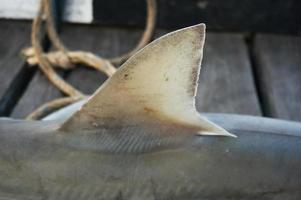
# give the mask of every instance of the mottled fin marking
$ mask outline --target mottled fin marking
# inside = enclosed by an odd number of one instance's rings
[[[132,126],[148,124],[164,124],[192,129],[196,133],[203,135],[213,135],[234,136],[225,130],[209,121],[203,117],[196,111],[195,104],[195,98],[205,37],[205,24],[200,24],[170,33],[152,42],[133,56],[107,81],[101,86],[82,108],[63,124],[61,130],[72,132],[74,130],[89,130],[101,127]]]

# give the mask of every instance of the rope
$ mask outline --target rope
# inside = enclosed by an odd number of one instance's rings
[[[32,47],[23,50],[23,52],[29,65],[34,66],[38,65],[41,70],[51,83],[66,95],[68,96],[51,101],[44,104],[27,116],[26,119],[35,120],[40,118],[62,107],[84,98],[85,95],[61,78],[53,68],[57,67],[65,69],[73,69],[78,64],[83,64],[83,65],[97,70],[104,73],[109,77],[113,75],[116,71],[115,65],[120,65],[136,52],[147,44],[151,39],[155,28],[156,14],[156,0],[146,0],[147,4],[147,11],[146,26],[143,34],[138,43],[134,49],[116,58],[108,59],[100,57],[90,52],[82,51],[71,51],[62,43],[54,26],[53,18],[51,10],[51,0],[41,0],[39,10],[37,15],[34,19],[32,25],[32,33],[31,35]],[[47,53],[43,51],[40,41],[40,33],[42,29],[43,15],[45,15],[45,28],[48,36],[55,50]]]
[[[79,97],[84,95],[81,92],[77,90],[61,78],[54,70],[52,66],[48,61],[43,54],[43,51],[40,42],[40,32],[42,23],[42,19],[43,13],[46,7],[45,5],[46,5],[47,0],[42,0],[37,16],[34,18],[32,26],[32,32],[31,37],[33,49],[33,51],[36,57],[38,63],[41,70],[52,83],[65,94],[74,97]]]

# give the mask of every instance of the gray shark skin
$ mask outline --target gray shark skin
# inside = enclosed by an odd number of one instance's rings
[[[239,137],[224,137],[202,136],[183,133],[180,128],[174,129],[172,133],[164,133],[164,128],[153,127],[143,128],[139,127],[107,129],[101,129],[84,134],[69,135],[57,133],[56,129],[60,126],[60,122],[53,121],[49,122],[28,122],[19,120],[0,120],[0,199],[91,199],[112,200],[122,199],[126,200],[139,199],[185,200],[206,199],[256,199],[260,200],[271,199],[297,200],[301,198],[301,124],[299,123],[256,117],[233,115],[213,114],[206,116],[212,121],[222,126]]]
[[[246,116],[214,114],[202,115],[196,111],[195,98],[205,37],[205,24],[200,24],[170,33],[156,40],[138,52],[122,65],[89,99],[72,105],[48,117],[43,121],[29,121],[4,118],[0,119],[0,199],[32,200],[190,200],[301,200],[301,123]]]

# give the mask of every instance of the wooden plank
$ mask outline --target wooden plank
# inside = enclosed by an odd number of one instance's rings
[[[30,45],[30,23],[26,22],[7,20],[0,20],[0,79],[0,116],[6,115],[10,108],[8,108],[18,97],[22,92],[26,83],[31,74],[31,70],[27,69],[23,69],[24,64],[24,60],[21,55],[21,50],[26,47]],[[19,90],[15,92],[10,90]]]
[[[0,23],[0,46],[0,78],[1,82],[0,87],[0,98],[11,83],[13,79],[22,67],[24,60],[21,55],[20,51],[24,48],[29,45],[30,41],[30,24],[28,23],[12,21],[1,20]]]
[[[284,32],[299,33],[301,29],[300,22],[301,15],[299,11],[301,8],[301,2],[298,0],[231,0],[224,1],[218,0],[173,0],[169,1],[163,0],[157,0],[158,8],[158,27],[163,28],[180,28],[203,22],[207,24],[210,30],[252,31],[261,32]],[[143,26],[145,22],[144,18],[146,9],[145,0],[129,0],[125,1],[115,0],[93,0],[93,7],[94,21],[103,25],[122,25]],[[281,28],[278,27],[281,23]]]
[[[256,115],[261,115],[261,111],[259,105],[252,75],[251,67],[246,46],[242,35],[236,34],[228,34],[208,33],[205,45],[203,65],[200,76],[199,85],[196,101],[197,109],[202,112],[211,112],[234,113]]]
[[[269,35],[258,35],[255,39],[254,51],[256,66],[256,70],[260,84],[261,89],[260,89],[265,108],[269,116],[293,120],[301,121],[301,55],[301,37],[300,37]]]
[[[16,118],[24,118],[33,111],[44,103],[55,99],[62,96],[61,94],[48,80],[39,70],[28,86],[28,87],[24,94],[14,109],[11,115],[11,117]]]

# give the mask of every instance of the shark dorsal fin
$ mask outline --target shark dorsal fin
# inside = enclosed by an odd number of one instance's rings
[[[81,129],[88,130],[104,127],[108,128],[116,126],[131,126],[147,124],[166,123],[170,125],[181,125],[181,127],[193,128],[197,133],[207,135],[231,135],[230,133],[205,119],[196,111],[195,104],[195,98],[200,67],[200,64],[202,59],[205,36],[205,24],[200,24],[170,33],[152,42],[133,56],[109,79],[92,95],[86,104],[62,125],[61,129],[66,131],[79,130]]]

